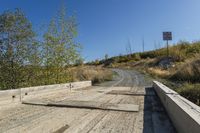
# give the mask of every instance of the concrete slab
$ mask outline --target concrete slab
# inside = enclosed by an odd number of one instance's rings
[[[199,133],[200,129],[200,107],[196,105],[188,100],[181,96],[177,93],[164,85],[161,83],[155,80],[153,85],[156,92],[165,108],[175,127],[178,132],[183,133],[190,133],[188,132],[195,133]]]
[[[22,104],[34,105],[43,106],[48,106],[61,107],[78,108],[94,109],[107,110],[117,111],[130,112],[138,112],[139,110],[139,105],[129,104],[122,104],[106,103],[101,102],[87,101],[70,101],[54,102],[46,102],[34,100],[30,100],[32,101],[23,101]]]

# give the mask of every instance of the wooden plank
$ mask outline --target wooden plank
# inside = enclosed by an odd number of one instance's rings
[[[47,106],[63,107],[76,108],[81,108],[92,109],[109,110],[116,111],[131,112],[135,112],[139,111],[139,105],[129,104],[122,104],[106,103],[90,101],[70,101],[54,102],[49,102],[47,103],[39,101],[33,100],[35,101],[24,101],[21,103],[26,104],[32,105]]]
[[[121,95],[127,95],[140,96],[155,96],[155,92],[153,90],[151,93],[141,92],[135,92],[127,91],[117,90],[113,90],[105,94]]]

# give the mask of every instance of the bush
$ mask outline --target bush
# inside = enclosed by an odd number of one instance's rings
[[[173,80],[185,81],[194,82],[200,82],[200,59],[196,59],[198,60],[192,61],[190,62],[185,65],[178,70],[171,78]]]
[[[73,74],[72,73],[73,77],[73,81],[77,81],[90,80],[93,82],[91,83],[100,83],[100,82],[112,80],[113,72],[108,69],[103,68],[99,67],[87,66],[83,67],[77,67],[71,70]]]
[[[186,49],[186,54],[188,55],[192,55],[200,53],[200,42],[196,42],[192,45],[188,45],[190,46]]]
[[[187,83],[182,86],[180,87],[182,88],[177,89],[178,93],[192,102],[200,106],[200,84],[191,84]]]
[[[155,52],[154,51],[150,51],[148,52],[144,52],[140,54],[140,56],[142,59],[151,58],[155,58],[157,56]]]

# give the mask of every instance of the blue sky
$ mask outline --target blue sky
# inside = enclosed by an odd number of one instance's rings
[[[145,44],[145,50],[151,50],[155,48],[155,44],[163,46],[166,44],[162,40],[162,31],[173,31],[173,41],[170,43],[175,43],[181,40],[193,41],[200,40],[200,0],[64,0],[69,14],[75,13],[79,24],[79,35],[77,39],[83,46],[82,54],[87,61],[104,58],[105,53],[112,56],[126,53],[126,46],[130,40],[134,52],[142,51],[142,38],[144,38]],[[48,23],[51,18],[55,15],[61,4],[61,0],[0,0],[0,13],[8,9],[21,8],[33,24],[35,30],[38,30],[41,25]]]

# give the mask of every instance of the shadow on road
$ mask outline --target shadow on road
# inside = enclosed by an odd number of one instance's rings
[[[144,117],[143,129],[143,133],[176,133],[175,129],[172,124],[162,104],[161,103],[159,98],[154,91],[155,90],[151,87],[145,87],[146,95],[144,99],[144,112],[143,119]],[[152,95],[153,94],[155,95]]]

